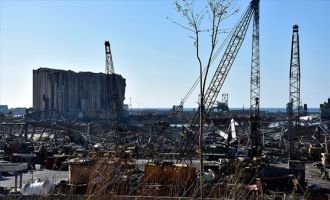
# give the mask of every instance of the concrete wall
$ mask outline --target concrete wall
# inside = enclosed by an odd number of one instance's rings
[[[123,110],[123,103],[125,96],[126,81],[122,76],[117,74],[107,75],[103,73],[80,72],[78,73],[71,71],[44,68],[33,70],[33,107],[36,111],[51,110],[56,110],[70,116],[106,118],[114,119],[122,116]]]

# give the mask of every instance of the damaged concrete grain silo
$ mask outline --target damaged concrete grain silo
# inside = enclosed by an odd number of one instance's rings
[[[125,98],[125,94],[126,80],[121,75],[115,74],[96,73],[88,72],[81,72],[77,73],[69,70],[69,71],[45,68],[40,68],[33,71],[33,106],[34,110],[39,111],[55,110],[63,113],[64,115],[76,118],[87,118],[101,118],[115,120],[120,119],[123,115],[123,102]]]

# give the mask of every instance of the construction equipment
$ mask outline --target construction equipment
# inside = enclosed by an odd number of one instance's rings
[[[114,67],[113,63],[111,50],[109,41],[105,41],[104,45],[105,45],[106,64],[105,71],[107,78],[106,82],[107,86],[108,94],[107,92],[109,104],[109,112],[110,110],[109,116],[111,120],[119,120],[119,116],[121,116],[122,109],[121,106],[122,106],[118,99],[119,91],[120,93],[116,79],[116,75],[114,71]],[[115,103],[113,106],[110,102],[112,99]]]
[[[290,69],[289,82],[289,102],[287,108],[289,121],[290,143],[290,158],[292,158],[293,144],[293,134],[297,137],[299,123],[300,111],[301,107],[300,106],[300,59],[299,44],[299,40],[298,25],[294,25],[293,27],[293,31],[291,49]],[[293,120],[295,123],[295,128],[293,133],[293,131],[292,124]]]
[[[289,100],[292,104],[292,110],[295,115],[295,116],[299,116],[300,112],[300,62],[299,41],[298,25],[294,25],[293,28],[292,42],[291,51],[290,70],[290,74],[289,79],[290,80],[289,85],[290,86],[289,91]]]
[[[215,58],[219,53],[224,44],[228,42],[227,46],[207,89],[204,99],[204,116],[207,117],[213,109],[216,100],[219,94],[225,80],[243,42],[252,17],[254,17],[253,25],[252,50],[251,75],[250,105],[251,121],[251,141],[253,149],[260,149],[260,129],[259,131],[260,124],[259,114],[260,96],[260,72],[259,49],[259,0],[252,0],[244,14],[228,36],[223,44],[217,51],[212,59],[212,64]],[[181,146],[180,153],[184,155],[190,154],[195,152],[197,137],[196,131],[198,127],[197,125],[199,121],[200,117],[199,113],[200,107],[191,121],[188,128],[185,132],[185,137]],[[170,122],[177,113],[181,111],[184,103],[198,84],[200,78],[199,76],[186,95],[181,101],[179,106],[174,106],[169,119]],[[168,122],[167,125],[163,126],[162,131],[168,128],[169,124]],[[224,99],[227,101],[228,97],[225,93]],[[202,74],[205,75],[205,68]],[[203,120],[204,123],[205,118]]]
[[[109,41],[105,41],[104,45],[105,45],[106,62],[105,71],[106,74],[112,74],[116,73],[114,71],[114,67],[113,63],[111,50]]]
[[[259,24],[258,26],[259,20],[259,0],[252,0],[248,8],[239,22],[235,27],[232,35],[221,59],[205,94],[204,101],[204,116],[209,115],[217,98],[221,88],[227,76],[234,61],[243,42],[250,22],[253,14],[254,14],[254,25],[252,66],[251,75],[253,74],[251,84],[253,84],[253,93],[251,88],[251,94],[253,94],[253,98],[257,98],[250,104],[254,107],[250,110],[257,110],[257,114],[259,111],[259,97],[260,86],[259,57]],[[189,131],[182,150],[183,153],[190,152],[195,147],[196,143],[197,134],[195,133],[200,116],[198,111],[194,117],[190,124]]]
[[[252,157],[260,157],[261,155],[260,119],[260,112],[259,114],[260,106],[260,69],[259,46],[259,1],[255,1],[253,5],[254,15],[253,27],[252,44],[252,56],[251,65],[250,88],[250,118],[251,124],[250,128],[252,151]]]

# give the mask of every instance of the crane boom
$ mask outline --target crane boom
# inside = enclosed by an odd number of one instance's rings
[[[198,76],[198,77],[195,81],[191,88],[189,89],[187,93],[184,97],[180,102],[179,106],[175,106],[171,113],[170,117],[169,118],[169,122],[178,114],[186,101],[190,96],[198,84],[200,80],[200,76]],[[223,43],[221,45],[217,50],[213,56],[211,60],[211,64],[213,64],[213,63],[220,52],[225,46],[226,45],[233,34],[233,30],[234,31],[233,29],[227,36]],[[202,76],[204,76],[207,68],[205,67],[202,72]],[[164,129],[162,130],[164,130],[168,127],[164,127]]]
[[[252,17],[253,11],[251,4],[247,10],[239,23],[235,28],[235,30],[221,59],[218,65],[215,73],[205,94],[205,100],[204,98],[205,103],[204,107],[205,107],[204,111],[206,115],[209,114],[220,92],[221,87],[222,87],[225,80],[236,57],[245,37],[251,19]],[[193,132],[199,119],[198,111],[190,124],[190,128]]]
[[[217,67],[216,71],[211,80],[204,97],[204,116],[209,114],[219,94],[225,80],[227,76],[243,42],[251,20],[256,8],[255,4],[260,2],[257,0],[252,0],[244,14],[241,18],[239,22],[234,28],[234,30],[222,57]],[[184,154],[189,154],[194,148],[196,144],[197,134],[195,133],[199,119],[200,119],[199,111],[201,108],[200,106],[190,124],[189,128],[189,132],[187,136],[184,141],[181,151]]]

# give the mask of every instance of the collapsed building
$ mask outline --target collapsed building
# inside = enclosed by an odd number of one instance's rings
[[[44,68],[33,70],[33,109],[36,111],[44,111],[55,110],[60,112],[69,117],[80,118],[101,118],[115,120],[122,118],[123,114],[123,102],[125,98],[125,94],[126,80],[121,75],[115,74],[110,74],[86,72],[76,72],[56,69]]]

